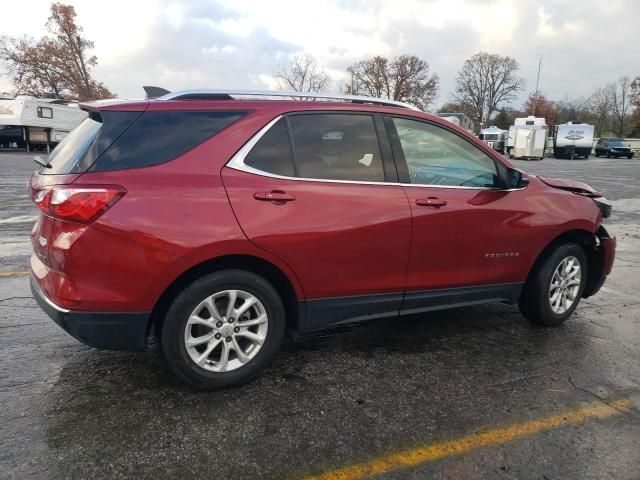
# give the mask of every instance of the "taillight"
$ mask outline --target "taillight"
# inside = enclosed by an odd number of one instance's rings
[[[50,187],[46,187],[33,192],[33,200],[45,214],[64,220],[82,223],[90,223],[96,219],[120,199],[127,192],[124,188],[117,186],[86,186],[61,185]]]

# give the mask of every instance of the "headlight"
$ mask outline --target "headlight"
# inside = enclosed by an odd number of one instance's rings
[[[605,198],[603,197],[599,197],[595,198],[592,198],[592,199],[601,211],[603,215],[604,218],[608,218],[611,214],[612,208],[612,203]]]

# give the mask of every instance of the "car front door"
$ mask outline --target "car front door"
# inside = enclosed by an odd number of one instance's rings
[[[253,140],[223,168],[222,176],[232,207],[245,234],[257,246],[277,256],[289,265],[299,278],[306,296],[307,328],[313,328],[347,319],[397,314],[404,294],[411,232],[411,211],[405,194],[399,186],[387,183],[398,180],[388,144],[379,142],[377,133],[385,133],[382,119],[369,114],[327,113],[285,115],[258,133],[259,140],[252,146]]]
[[[501,188],[502,180],[506,175],[507,168],[461,134],[437,124],[404,117],[385,117],[401,182],[409,200],[413,216],[412,239],[407,276],[407,301],[405,307],[409,308],[414,297],[419,301],[430,298],[434,291],[446,291],[449,305],[458,301],[468,303],[469,298],[486,299],[486,295],[506,296],[510,298],[511,284],[523,282],[523,259],[528,258],[526,232],[526,205],[522,191],[511,191]]]

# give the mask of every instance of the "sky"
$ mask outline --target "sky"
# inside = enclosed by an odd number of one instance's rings
[[[538,62],[542,55],[540,91],[553,100],[588,96],[597,88],[624,76],[640,76],[640,0],[337,0],[331,1],[179,0],[66,0],[75,7],[86,37],[94,41],[99,63],[93,75],[121,98],[143,98],[142,85],[156,85],[172,90],[183,88],[220,88],[265,89],[277,88],[275,72],[293,56],[303,53],[312,55],[332,79],[331,89],[337,92],[349,64],[377,55],[391,57],[403,54],[413,54],[427,61],[440,78],[440,92],[434,107],[451,100],[456,74],[466,59],[480,51],[511,56],[519,62],[527,86],[513,106],[518,108],[535,87]],[[46,0],[23,0],[13,3],[16,15],[10,15],[5,7],[0,18],[0,31],[2,35],[40,37],[46,33],[45,26],[51,2]],[[6,75],[0,75],[0,91],[10,90]]]

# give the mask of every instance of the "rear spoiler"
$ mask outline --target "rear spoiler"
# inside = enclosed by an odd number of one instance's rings
[[[143,86],[143,88],[146,94],[146,98],[148,99],[152,99],[160,97],[167,94],[171,93],[170,91],[160,87],[152,86]]]

